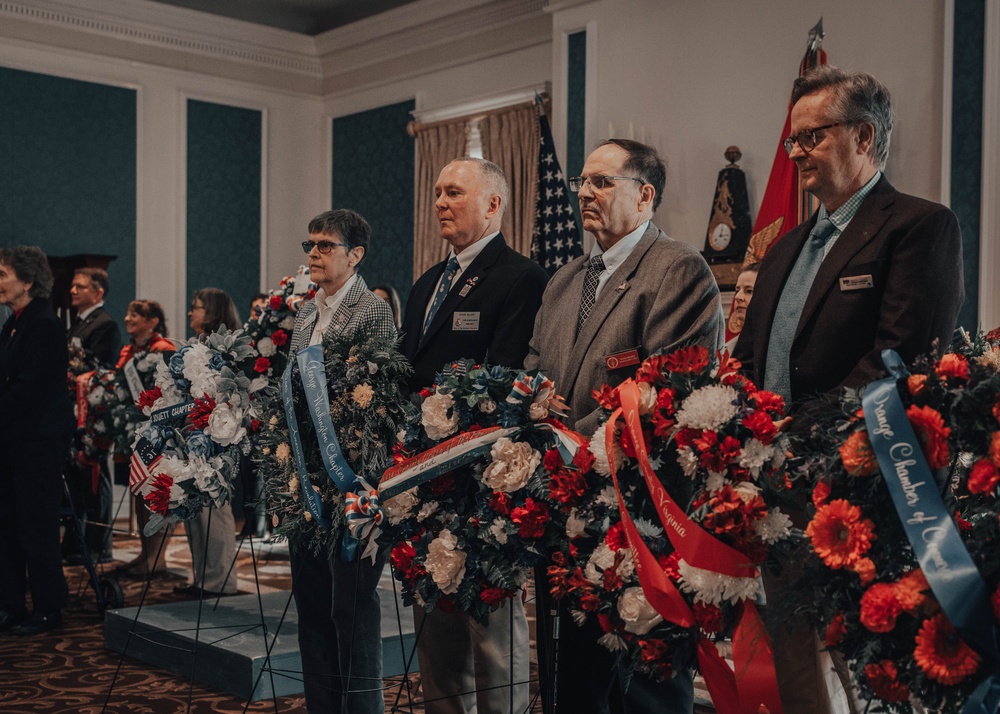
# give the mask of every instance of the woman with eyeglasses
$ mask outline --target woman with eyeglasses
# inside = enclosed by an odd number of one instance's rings
[[[185,522],[185,526],[192,559],[193,577],[188,585],[173,588],[179,594],[190,596],[215,596],[237,594],[235,519],[231,505],[227,504],[221,508],[211,506],[201,509],[196,516]],[[218,330],[223,326],[232,331],[242,327],[235,304],[230,296],[221,289],[209,287],[196,291],[188,314],[190,326],[198,339]]]

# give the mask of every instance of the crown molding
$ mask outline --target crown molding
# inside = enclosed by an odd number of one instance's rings
[[[232,69],[213,69],[212,63],[233,64],[316,80],[320,79],[322,68],[316,55],[314,40],[307,36],[142,0],[0,0],[0,35],[39,42],[39,36],[49,39],[44,43],[105,55],[108,43],[114,44],[116,56],[126,55],[132,60],[155,65],[178,66],[172,59],[177,53],[200,56],[199,70],[210,74],[231,75]],[[33,28],[50,32],[32,32]]]

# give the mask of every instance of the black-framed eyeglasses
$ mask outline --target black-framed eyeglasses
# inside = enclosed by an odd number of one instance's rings
[[[322,240],[317,242],[307,241],[302,241],[302,249],[307,254],[311,252],[314,247],[318,250],[320,254],[329,254],[334,248],[341,247],[348,247],[343,243],[338,243],[327,240]]]
[[[782,142],[787,154],[791,154],[796,143],[804,153],[810,153],[819,142],[816,135],[817,132],[840,126],[853,124],[857,122],[852,120],[850,121],[837,122],[822,126],[808,129],[801,131],[797,134],[786,138]]]
[[[600,190],[606,187],[614,187],[614,180],[630,180],[639,182],[641,186],[647,183],[641,179],[634,177],[597,175],[593,175],[588,177],[579,176],[570,178],[568,182],[570,189],[574,192],[579,192],[587,182],[596,190]]]

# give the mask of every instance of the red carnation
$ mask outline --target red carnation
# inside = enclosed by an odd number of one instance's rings
[[[765,445],[770,444],[776,435],[777,431],[771,418],[765,410],[756,410],[742,419],[743,426],[750,430],[755,438]]]
[[[271,335],[271,339],[274,345],[279,347],[283,346],[288,343],[289,338],[288,334],[285,330],[278,329]]]
[[[416,554],[414,547],[408,541],[400,541],[392,550],[390,554],[390,561],[393,567],[405,575],[411,570]]]
[[[950,451],[948,441],[951,431],[950,427],[945,426],[943,418],[939,412],[927,406],[921,407],[912,404],[907,410],[907,415],[921,443],[922,449],[929,466],[933,470],[941,469],[950,463]]]
[[[943,356],[936,366],[936,371],[939,376],[944,379],[968,380],[969,374],[969,365],[966,357],[959,354],[950,353]]]
[[[753,393],[753,400],[757,407],[767,412],[772,416],[781,416],[784,412],[785,406],[783,397],[772,392],[763,390],[760,390]]]
[[[547,505],[528,496],[523,507],[514,508],[511,514],[511,519],[518,527],[518,535],[523,538],[538,538],[544,535],[546,525],[550,519]]]
[[[910,692],[906,685],[898,681],[898,671],[896,665],[890,660],[883,660],[878,663],[871,663],[865,666],[865,676],[868,685],[876,696],[888,702],[905,702],[910,698]]]
[[[554,473],[563,468],[564,464],[561,454],[557,449],[550,449],[545,454],[543,461],[544,468],[550,473]]]
[[[254,366],[254,370],[258,373],[262,374],[267,372],[269,370],[271,363],[270,359],[266,357],[261,356],[255,361]]]
[[[582,473],[580,474],[590,471],[594,463],[595,459],[592,453],[586,447],[580,447],[577,451],[573,459],[573,465]]]
[[[812,502],[817,508],[825,503],[829,497],[831,492],[831,488],[828,482],[820,479],[816,484],[813,490],[811,498]]]
[[[207,427],[209,418],[216,407],[216,401],[206,394],[201,398],[194,399],[194,406],[189,414],[189,418],[192,425],[198,429],[203,429]]]
[[[279,295],[272,295],[269,299],[269,306],[272,310],[276,311],[280,310],[284,306],[285,302],[283,297]]]
[[[860,621],[870,632],[883,633],[891,632],[895,627],[897,617],[904,611],[897,597],[895,589],[892,585],[885,583],[876,583],[866,590],[861,599]]]
[[[665,361],[665,365],[669,371],[682,374],[702,372],[708,365],[710,356],[709,352],[704,346],[685,347],[681,348],[668,355]]]
[[[835,647],[840,643],[847,632],[843,613],[836,613],[826,627],[824,640],[827,647]]]
[[[971,470],[967,483],[968,489],[971,493],[982,494],[993,492],[1000,481],[1000,471],[988,458],[981,458],[974,465]]]
[[[155,513],[166,516],[169,510],[171,489],[173,484],[173,478],[165,474],[161,473],[155,476],[153,482],[151,492],[146,495],[145,499],[149,505],[150,510]]]
[[[705,632],[711,634],[718,633],[722,631],[724,624],[721,610],[718,606],[699,602],[695,602],[693,609],[695,619],[699,627]]]
[[[668,648],[665,642],[659,639],[640,639],[638,643],[641,651],[641,660],[646,663],[659,662],[667,660]]]
[[[510,515],[511,500],[510,496],[504,492],[494,491],[488,500],[488,504],[495,513],[502,515]]]
[[[549,480],[550,497],[557,502],[568,505],[581,499],[587,490],[587,481],[582,474],[574,470],[564,469],[553,474]]]
[[[628,540],[623,523],[619,521],[609,528],[605,536],[605,542],[612,551],[617,552],[620,550],[628,548]]]
[[[498,607],[503,601],[513,596],[514,592],[503,588],[495,587],[484,587],[480,593],[480,599],[485,603],[491,607]]]
[[[142,391],[136,401],[136,406],[141,409],[147,407],[152,408],[157,400],[162,397],[162,389],[158,386],[151,389]]]
[[[605,384],[598,390],[593,390],[592,395],[596,402],[604,409],[608,411],[613,411],[621,406],[620,398],[617,390]]]

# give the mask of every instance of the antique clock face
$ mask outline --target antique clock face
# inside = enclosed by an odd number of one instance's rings
[[[718,223],[710,235],[709,241],[711,248],[716,251],[723,251],[729,246],[732,236],[731,228],[726,223]]]

